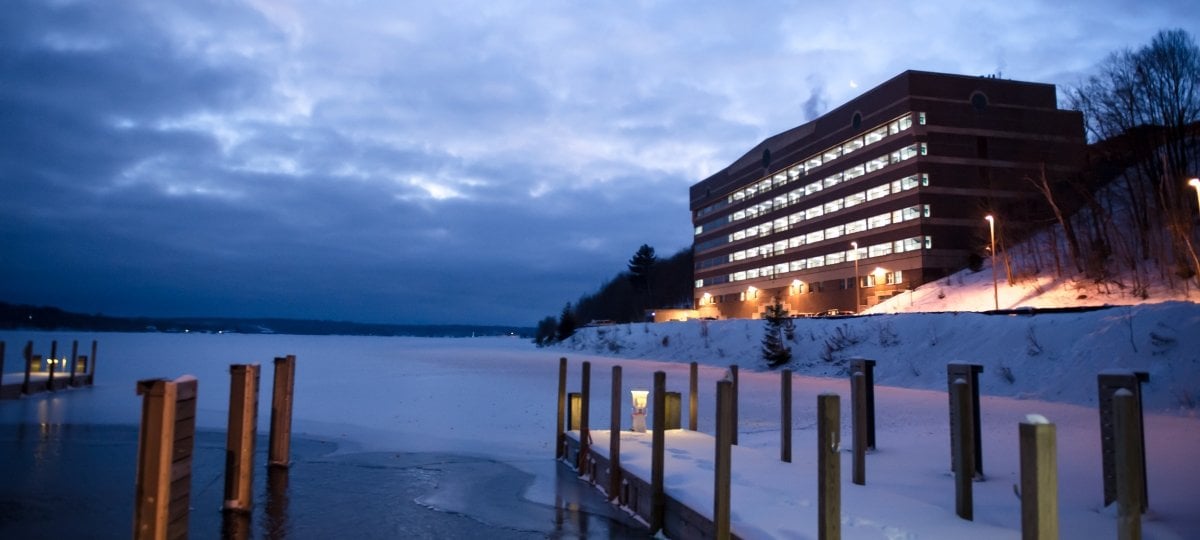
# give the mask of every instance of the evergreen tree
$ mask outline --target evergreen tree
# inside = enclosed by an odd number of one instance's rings
[[[764,337],[762,343],[762,354],[769,368],[775,368],[788,363],[791,359],[791,350],[785,342],[785,337],[794,337],[794,324],[777,297],[773,304],[767,307],[764,317],[766,323]]]
[[[564,307],[558,321],[557,332],[557,340],[561,342],[571,337],[577,329],[577,321],[571,304],[569,301]]]
[[[539,348],[554,343],[557,331],[557,320],[552,316],[547,316],[537,324],[536,332],[534,342]]]
[[[646,300],[642,307],[648,307],[652,303],[652,289],[651,276],[657,259],[654,248],[644,243],[627,263],[631,282],[636,291],[644,292]]]

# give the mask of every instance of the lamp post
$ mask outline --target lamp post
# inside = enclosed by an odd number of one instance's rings
[[[1197,200],[1198,210],[1200,210],[1200,178],[1192,178],[1188,181],[1188,185],[1192,187],[1196,190],[1197,194]]]
[[[855,313],[859,312],[859,281],[858,258],[859,260],[858,251],[858,246],[857,242],[851,242],[854,261],[854,285],[855,307]]]
[[[632,415],[632,431],[637,432],[646,432],[646,417],[647,400],[649,391],[645,390],[631,390],[632,406],[633,410]]]
[[[995,226],[995,218],[990,214],[984,217],[989,224],[991,251],[991,260],[993,284],[994,302],[994,310],[998,310],[998,294],[996,270]]]

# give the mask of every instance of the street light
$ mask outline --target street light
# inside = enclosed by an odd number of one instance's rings
[[[995,226],[995,218],[990,214],[984,217],[989,224],[991,248],[991,259],[993,284],[994,302],[994,310],[998,310],[998,294],[996,270]]]
[[[1198,210],[1200,210],[1200,178],[1191,178],[1188,183],[1188,184],[1196,190],[1197,194],[1197,198]]]
[[[631,396],[633,412],[632,415],[632,431],[637,432],[646,432],[646,414],[647,400],[649,391],[645,390],[631,390]]]
[[[855,271],[854,272],[854,284],[855,306],[855,312],[859,312],[859,290],[858,251],[858,246],[857,242],[851,242],[853,253]]]

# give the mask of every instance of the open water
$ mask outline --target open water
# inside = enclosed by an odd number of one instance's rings
[[[332,538],[485,538],[492,540],[538,538],[623,538],[645,536],[645,531],[601,499],[597,492],[564,470],[559,473],[555,505],[537,504],[520,496],[533,478],[506,464],[477,457],[420,453],[335,453],[335,443],[294,437],[292,444],[292,467],[271,473],[266,466],[266,437],[259,437],[255,462],[255,505],[249,517],[221,512],[224,485],[225,433],[198,432],[194,453],[189,531],[191,538],[327,539]],[[132,530],[137,433],[136,426],[0,423],[0,539],[129,538]],[[26,405],[15,401],[2,401],[0,408]]]

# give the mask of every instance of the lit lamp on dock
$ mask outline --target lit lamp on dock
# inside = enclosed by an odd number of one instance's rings
[[[645,390],[631,390],[633,412],[632,415],[632,431],[637,432],[646,432],[646,416],[647,400],[649,391]]]

